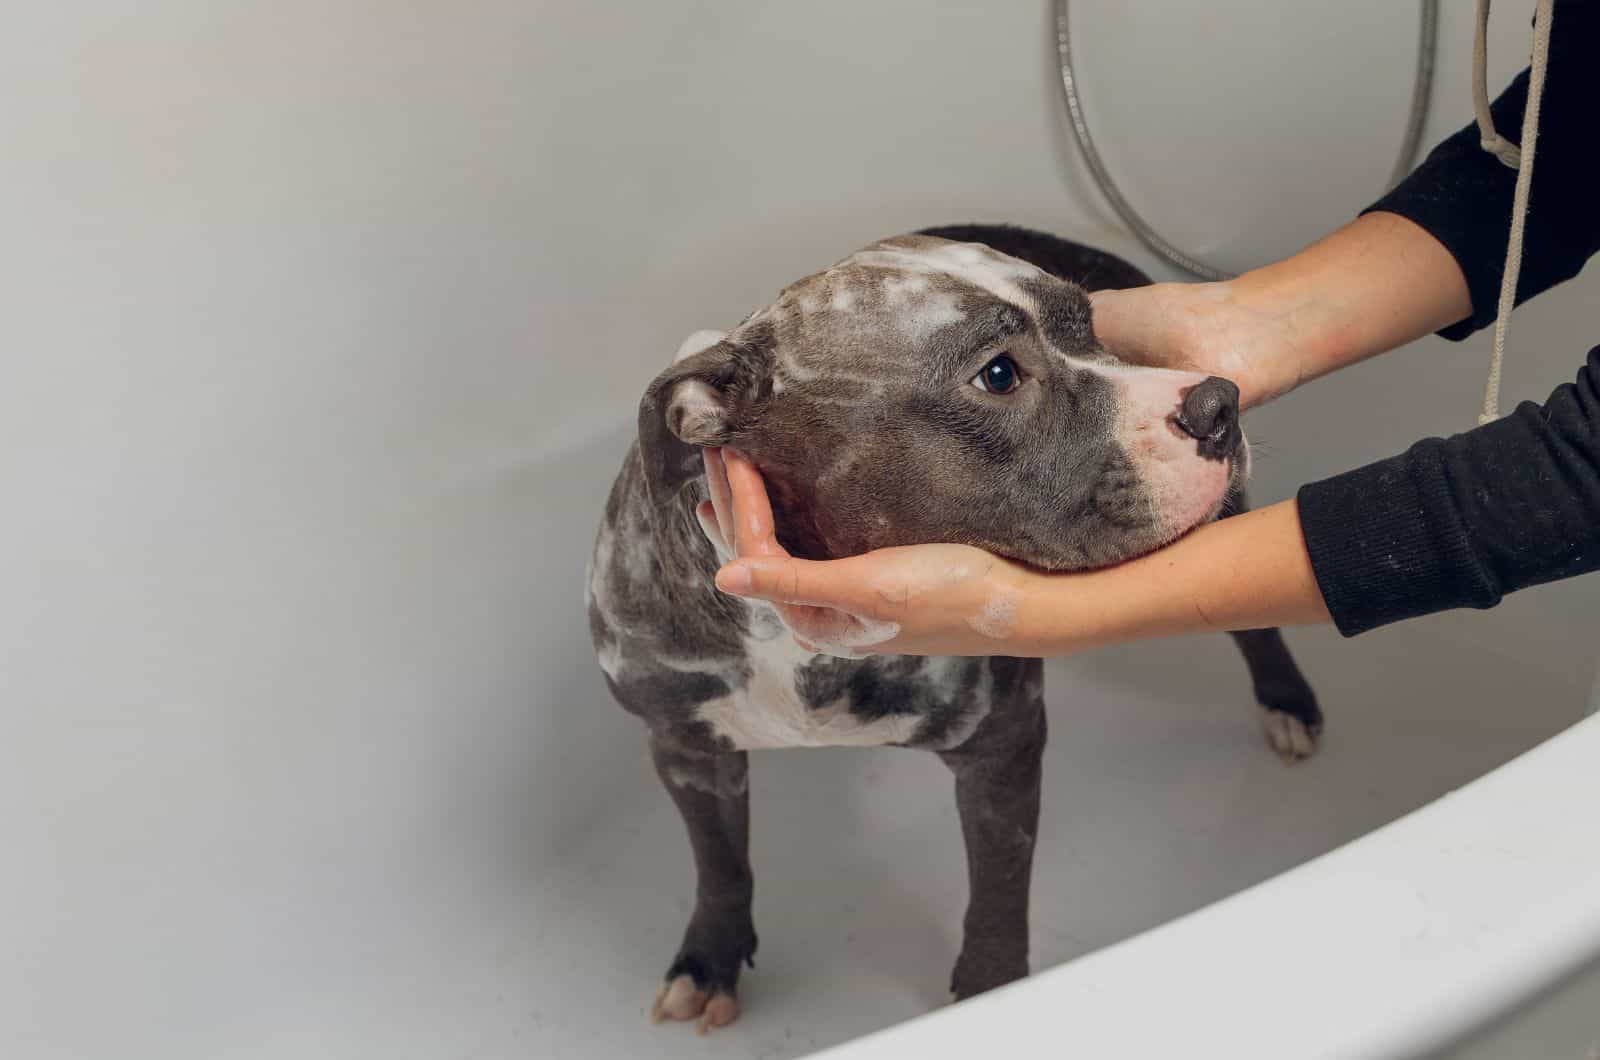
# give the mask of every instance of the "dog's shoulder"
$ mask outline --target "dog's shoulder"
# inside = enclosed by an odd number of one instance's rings
[[[700,701],[730,692],[747,669],[745,646],[751,627],[750,608],[741,601],[716,591],[712,579],[718,563],[693,514],[702,486],[690,484],[681,496],[656,506],[645,489],[637,444],[630,450],[612,489],[588,564],[585,593],[590,633],[600,665],[614,694],[628,710],[645,715],[688,711]]]

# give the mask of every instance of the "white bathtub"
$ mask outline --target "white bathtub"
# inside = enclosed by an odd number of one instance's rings
[[[1225,1055],[1238,1058],[1392,1058],[1433,1054],[1451,1057],[1594,1057],[1600,1050],[1600,845],[1594,808],[1600,804],[1600,718],[1592,718],[1467,786],[1330,854],[1179,920],[979,999],[821,1054],[834,1060],[969,1057],[1004,1041],[1032,1042],[1039,1054],[1084,1050],[1095,1056]]]

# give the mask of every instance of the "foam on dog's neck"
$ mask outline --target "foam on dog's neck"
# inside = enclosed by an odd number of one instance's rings
[[[897,636],[901,628],[898,623],[851,616],[848,624],[841,624],[841,629],[827,631],[815,630],[797,631],[797,636],[822,654],[845,659],[859,659],[876,653],[872,650]]]

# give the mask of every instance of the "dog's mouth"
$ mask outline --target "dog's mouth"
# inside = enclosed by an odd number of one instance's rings
[[[773,513],[775,535],[783,548],[797,558],[819,561],[841,558],[850,553],[837,551],[831,548],[814,508],[790,483],[789,477],[762,467]]]
[[[906,540],[903,534],[893,533],[887,518],[882,516],[871,526],[859,520],[836,524],[827,511],[787,468],[769,466],[758,459],[768,489],[779,543],[795,557],[811,560],[835,559],[890,546],[922,541],[951,541],[969,544],[1026,567],[1044,573],[1094,570],[1118,565],[1168,547],[1222,516],[1243,493],[1250,466],[1249,447],[1241,440],[1239,448],[1228,456],[1195,464],[1182,476],[1191,486],[1165,503],[1154,502],[1151,521],[1140,532],[1130,527],[1126,534],[1113,531],[1081,550],[1069,543],[1071,528],[1059,528],[1060,537],[1041,526],[1001,535],[955,524],[946,527],[947,533]]]
[[[1127,542],[1133,546],[1121,555],[1089,568],[1116,566],[1140,558],[1169,547],[1225,515],[1243,499],[1250,468],[1249,447],[1241,440],[1238,451],[1222,459],[1220,469],[1215,462],[1209,464],[1212,477],[1221,471],[1220,481],[1174,499],[1167,505],[1157,507],[1154,519],[1147,532]]]

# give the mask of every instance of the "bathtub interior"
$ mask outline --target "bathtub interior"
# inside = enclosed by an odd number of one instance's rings
[[[590,655],[580,602],[583,562],[642,387],[689,331],[736,320],[786,282],[888,232],[967,219],[1028,222],[1147,260],[1109,229],[1075,170],[1051,95],[1046,5],[955,5],[910,17],[903,5],[703,5],[287,3],[244,8],[162,0],[99,12],[34,1],[12,5],[0,52],[18,79],[1,114],[0,270],[8,279],[0,439],[0,1057],[256,1057],[797,1056],[943,1005],[966,884],[949,778],[933,757],[903,751],[764,751],[752,763],[759,949],[738,1025],[707,1039],[645,1021],[649,998],[682,930],[693,883],[682,827],[649,770],[639,725],[609,702]],[[1600,586],[1592,579],[1529,591],[1490,613],[1444,615],[1345,642],[1325,630],[1290,634],[1330,718],[1321,755],[1286,769],[1262,745],[1242,663],[1223,637],[1126,646],[1049,665],[1051,735],[1034,892],[1034,967],[1059,964],[1261,880],[1425,803],[1558,731],[1581,712],[1594,674],[1592,633]],[[1260,261],[1345,218],[1388,164],[1370,125],[1407,91],[1411,41],[1387,34],[1388,4],[1306,6],[1311,48],[1253,35],[1291,31],[1241,2],[1218,14],[1259,68],[1218,62],[1206,101],[1157,75],[1186,58],[1196,5],[1168,5],[1169,25],[1144,25],[1117,5],[1080,5],[1118,92],[1102,125],[1151,133],[1102,145],[1186,243]],[[1486,347],[1430,340],[1251,414],[1258,500],[1472,422]],[[1572,371],[1592,324],[1595,270],[1517,313],[1506,398],[1541,395]],[[1231,147],[1268,153],[1236,181],[1195,179],[1159,156],[1205,157],[1213,111],[1249,105],[1261,83],[1337,84],[1311,115],[1269,109]],[[1446,12],[1439,85],[1464,84],[1470,11]],[[1501,78],[1526,36],[1520,14],[1498,14],[1493,73]],[[1384,51],[1353,84],[1330,42]],[[1465,100],[1447,99],[1429,129],[1438,136],[1467,119]]]
[[[1593,659],[1531,635],[1533,616],[1584,605],[1583,592],[1510,600],[1495,631],[1468,616],[1448,616],[1349,643],[1321,630],[1291,633],[1292,644],[1329,711],[1328,733],[1318,756],[1286,767],[1263,744],[1242,663],[1226,638],[1191,638],[1118,648],[1047,666],[1051,727],[1033,898],[1033,963],[1035,970],[1070,960],[1255,884],[1415,809],[1557,733],[1580,716],[1593,672]],[[583,1055],[799,1056],[944,1005],[965,899],[965,869],[949,776],[936,758],[912,751],[851,749],[758,752],[752,756],[752,844],[760,951],[742,983],[742,1021],[701,1041],[684,1025],[649,1026],[645,1008],[692,908],[692,868],[681,824],[650,771],[638,725],[610,705],[597,680],[577,683],[594,744],[587,753],[612,763],[595,797],[606,805],[556,835],[529,882],[535,939],[507,940],[506,967],[538,1002],[540,1040]],[[1339,908],[1306,909],[1307,918],[1338,919]]]

